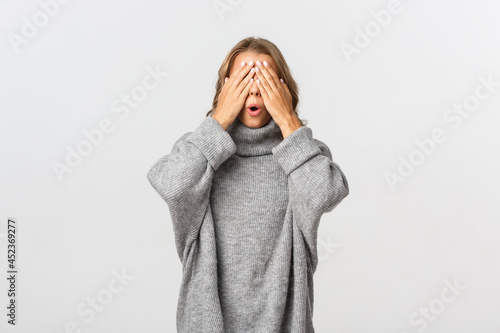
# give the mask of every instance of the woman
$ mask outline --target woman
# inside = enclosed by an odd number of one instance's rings
[[[152,186],[168,204],[175,234],[176,248],[183,267],[183,273],[177,309],[177,330],[184,333],[209,332],[263,333],[274,332],[313,333],[313,275],[317,266],[317,230],[322,214],[329,212],[350,193],[346,177],[337,164],[333,162],[330,150],[323,142],[313,138],[311,129],[299,119],[296,109],[298,101],[297,88],[282,54],[274,44],[265,39],[251,37],[241,40],[228,54],[220,69],[213,106],[201,124],[192,132],[186,133],[176,141],[170,154],[159,159],[146,175]]]

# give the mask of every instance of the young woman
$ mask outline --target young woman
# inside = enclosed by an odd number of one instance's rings
[[[313,275],[318,264],[317,247],[317,230],[322,215],[333,210],[349,193],[348,182],[340,167],[332,161],[331,152],[325,143],[313,138],[311,130],[297,115],[298,90],[283,56],[277,47],[266,39],[250,37],[242,40],[232,49],[220,67],[213,107],[194,131],[186,133],[176,141],[170,154],[159,159],[148,172],[147,179],[168,205],[175,234],[176,247],[183,269],[177,312],[177,331],[184,333],[246,333],[250,332],[267,333],[281,332],[313,333]]]

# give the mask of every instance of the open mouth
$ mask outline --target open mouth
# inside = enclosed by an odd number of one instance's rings
[[[254,104],[250,104],[247,108],[249,111],[255,112],[260,110],[260,106],[258,104],[252,103]]]

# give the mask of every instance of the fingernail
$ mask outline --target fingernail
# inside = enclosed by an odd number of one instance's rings
[[[251,78],[250,82],[253,82],[253,78]]]
[[[255,63],[259,66],[262,64],[260,63],[262,62],[258,61]]]
[[[250,71],[251,72],[253,72],[255,69],[255,67],[252,67]]]
[[[244,66],[245,64],[244,60],[241,64],[241,66]]]
[[[259,79],[256,80],[257,82],[258,83],[260,84],[260,83]]]
[[[283,83],[284,83],[283,79],[281,77],[280,81]]]
[[[248,66],[252,66],[253,65],[253,61],[252,61],[248,63]]]
[[[267,61],[264,61],[263,63],[267,68],[268,64]]]
[[[228,79],[228,78],[226,76],[225,81],[226,83]]]

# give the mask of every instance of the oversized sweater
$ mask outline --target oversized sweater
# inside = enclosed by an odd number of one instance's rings
[[[306,126],[300,127],[283,139],[280,128],[273,119],[260,128],[247,127],[238,118],[225,130],[213,117],[207,116],[193,132],[184,133],[174,144],[171,153],[159,159],[148,172],[147,177],[153,187],[168,205],[175,235],[175,244],[182,267],[182,277],[177,308],[176,323],[179,333],[313,333],[313,306],[314,300],[313,275],[318,264],[317,231],[321,216],[333,210],[349,193],[348,183],[343,172],[334,161],[327,145],[312,137],[312,130]]]

